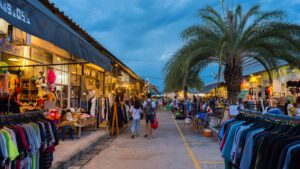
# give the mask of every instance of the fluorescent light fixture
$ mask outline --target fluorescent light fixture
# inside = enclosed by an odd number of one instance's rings
[[[7,60],[15,62],[19,62],[21,60],[17,58],[10,58]]]

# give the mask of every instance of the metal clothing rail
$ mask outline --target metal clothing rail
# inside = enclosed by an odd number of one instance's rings
[[[37,110],[39,111],[34,111],[22,113],[14,114],[4,115],[0,115],[0,118],[10,118],[15,117],[26,116],[24,117],[35,115],[41,115],[46,111],[44,110]]]
[[[293,117],[285,115],[280,115],[267,113],[263,114],[263,113],[258,111],[245,109],[239,109],[240,113],[243,113],[258,116],[269,119],[273,120],[277,120],[289,122],[291,121],[295,122],[299,122],[300,124],[300,117]]]

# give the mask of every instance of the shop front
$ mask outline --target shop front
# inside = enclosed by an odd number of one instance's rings
[[[1,105],[1,118],[7,118],[12,113],[17,113],[22,117],[19,119],[26,119],[26,123],[37,123],[41,118],[40,116],[32,118],[28,116],[36,110],[42,110],[36,113],[44,115],[51,120],[51,127],[53,131],[57,129],[61,136],[65,135],[66,130],[77,133],[80,138],[82,128],[92,126],[96,128],[100,126],[107,128],[109,119],[114,115],[111,110],[115,99],[114,95],[122,94],[124,103],[128,102],[132,97],[142,95],[144,85],[141,79],[122,63],[116,59],[115,63],[120,65],[118,71],[111,70],[113,56],[107,56],[108,51],[89,35],[54,7],[47,1],[38,1],[34,0],[30,1],[20,0],[16,1],[2,0],[0,4],[0,99]],[[20,112],[12,112],[11,109],[11,101],[15,102],[18,108],[20,106]],[[125,116],[126,112],[123,104],[122,106],[124,116],[123,121],[126,123],[130,116]],[[42,168],[50,168],[51,163]],[[9,125],[11,118],[5,122]],[[56,137],[54,141],[59,141]],[[40,158],[45,157],[42,154]]]
[[[244,95],[243,100],[252,100],[259,101],[260,99],[266,102],[265,104],[269,106],[275,107],[282,106],[286,103],[286,96],[296,94],[293,87],[290,87],[286,84],[290,81],[298,81],[300,78],[300,72],[297,68],[292,68],[288,65],[284,65],[277,70],[279,71],[274,71],[271,73],[272,81],[270,81],[268,73],[265,71],[251,74],[243,78],[243,80],[241,84],[241,88],[243,91],[247,91],[247,95]]]

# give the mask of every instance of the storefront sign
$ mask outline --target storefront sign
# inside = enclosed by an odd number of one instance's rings
[[[111,62],[110,58],[100,51],[86,39],[76,31],[63,21],[52,11],[47,7],[53,5],[46,1],[32,0],[0,0],[0,16],[5,20],[11,25],[18,28],[27,33],[33,35],[42,39],[48,41],[78,57],[95,64],[107,70],[111,70]]]
[[[23,22],[27,24],[30,24],[30,18],[28,17],[28,13],[22,9],[9,2],[7,1],[9,0],[0,0],[0,10],[1,10],[5,13],[13,17],[14,18],[18,19],[18,20]]]
[[[89,67],[85,67],[84,70],[84,75],[88,77],[97,78],[99,77],[96,75],[98,75],[98,71],[95,69]]]

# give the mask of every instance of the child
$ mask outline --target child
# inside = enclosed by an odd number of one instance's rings
[[[132,127],[131,125],[132,134],[131,138],[133,139],[134,137],[139,135],[140,123],[141,114],[142,112],[140,102],[137,100],[135,100],[134,104],[130,109],[130,111],[132,119]]]

